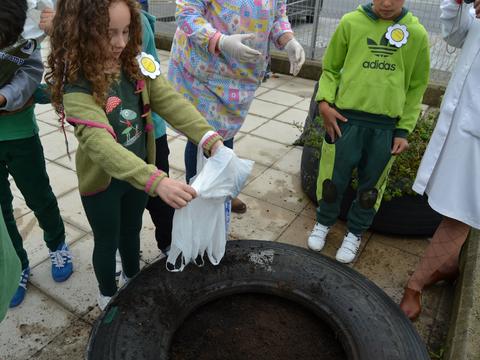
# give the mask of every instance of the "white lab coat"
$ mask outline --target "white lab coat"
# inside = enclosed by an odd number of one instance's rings
[[[462,49],[451,79],[444,96],[439,118],[418,171],[413,190],[420,194],[428,193],[429,203],[432,208],[443,215],[456,219],[476,228],[480,228],[480,20],[475,18],[475,14],[471,5],[462,5],[461,17],[459,21],[459,6],[455,0],[443,0],[441,6],[441,19],[445,40],[451,45]]]

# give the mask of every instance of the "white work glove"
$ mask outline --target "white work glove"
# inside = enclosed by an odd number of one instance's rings
[[[262,54],[258,51],[249,47],[242,43],[245,40],[252,40],[255,38],[255,34],[235,34],[233,35],[221,35],[218,46],[221,52],[227,55],[243,62],[254,62],[258,61]]]
[[[286,51],[290,62],[290,73],[296,76],[299,72],[301,68],[305,61],[305,53],[303,48],[298,41],[293,37],[285,46]]]

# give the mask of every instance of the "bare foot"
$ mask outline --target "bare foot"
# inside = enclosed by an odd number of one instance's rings
[[[417,319],[421,312],[421,293],[415,290],[409,288],[405,288],[405,291],[402,299],[399,305],[401,309],[409,319],[413,321]]]

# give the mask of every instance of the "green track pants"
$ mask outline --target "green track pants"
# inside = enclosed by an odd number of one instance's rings
[[[358,176],[358,183],[357,196],[352,204],[347,217],[347,226],[349,231],[356,235],[360,235],[369,228],[378,209],[386,186],[388,174],[394,159],[391,154],[393,138],[393,129],[382,129],[370,127],[364,127],[346,122],[348,123],[339,123],[343,135],[334,144],[324,139],[322,147],[321,157],[317,182],[317,197],[319,204],[317,211],[317,221],[322,225],[331,226],[335,223],[339,214],[341,201],[344,193],[351,180],[353,170],[357,168]]]

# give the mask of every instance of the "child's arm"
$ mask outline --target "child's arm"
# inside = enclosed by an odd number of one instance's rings
[[[412,132],[416,125],[420,113],[423,96],[428,84],[430,69],[430,48],[428,38],[428,34],[424,31],[424,37],[421,41],[423,45],[417,55],[416,62],[410,80],[409,86],[406,94],[405,103],[402,114],[395,130],[394,137],[407,138],[408,134]]]
[[[290,38],[293,38],[293,32],[288,18],[286,14],[286,0],[278,0],[276,5],[276,9],[275,20],[274,19],[272,30],[270,34],[270,38],[278,49],[283,49],[283,48]],[[288,40],[286,39],[282,41],[279,40],[287,33],[290,33],[290,36],[288,36]]]
[[[0,104],[0,110],[13,111],[21,109],[30,99],[41,81],[43,73],[43,67],[40,50],[36,49],[30,57],[26,59],[23,65],[18,69],[10,82],[0,89],[0,95],[4,97],[6,101],[2,104]]]
[[[74,119],[77,124],[75,127],[75,136],[79,142],[79,146],[88,156],[91,160],[102,168],[106,173],[115,178],[129,182],[133,186],[138,189],[146,191],[151,196],[155,196],[155,191],[160,181],[167,176],[153,165],[147,164],[141,159],[118,143],[114,137],[114,132],[109,123],[105,113],[101,107],[97,105],[92,96],[84,93],[75,92],[66,94],[63,98],[64,109],[67,116],[67,120]],[[82,121],[85,125],[81,125]]]
[[[462,46],[469,29],[473,22],[475,13],[473,8],[464,4],[460,4],[455,0],[443,0],[441,6],[441,13],[440,18],[442,25],[442,32],[445,40],[449,45],[460,48]],[[460,14],[459,7],[463,7]]]
[[[325,101],[332,105],[335,102],[337,90],[340,82],[341,71],[343,67],[348,48],[347,34],[346,34],[344,22],[341,21],[332,37],[324,55],[322,66],[322,74],[319,81],[319,89],[317,93],[316,102]]]
[[[168,81],[163,76],[159,76],[155,79],[149,81],[149,87],[150,103],[152,110],[158,114],[177,130],[187,136],[194,143],[199,144],[206,132],[215,130],[207,122],[194,106],[172,87]],[[219,135],[215,133],[202,145],[208,153],[211,149],[212,145],[217,141],[222,139]]]

